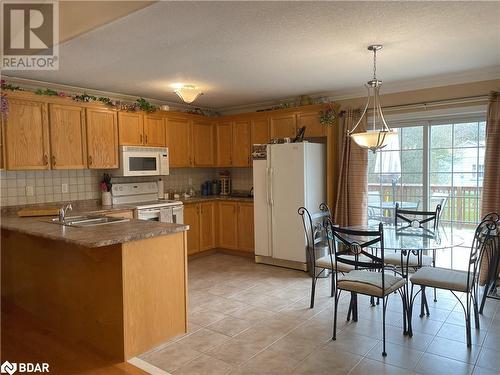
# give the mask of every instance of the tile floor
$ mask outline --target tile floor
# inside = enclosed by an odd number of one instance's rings
[[[329,296],[329,280],[323,278],[319,283],[314,310],[309,308],[310,278],[303,272],[255,264],[252,259],[222,254],[216,254],[189,261],[189,332],[143,355],[141,359],[172,374],[206,375],[215,374],[319,374],[468,374],[483,375],[500,374],[500,302],[488,300],[481,321],[481,331],[473,331],[473,348],[466,350],[464,320],[460,305],[448,292],[439,292],[437,304],[429,299],[431,316],[420,319],[416,313],[413,319],[414,335],[411,339],[402,335],[402,313],[400,297],[394,295],[389,298],[386,332],[388,357],[381,357],[381,306],[371,307],[366,298],[360,298],[358,323],[345,321],[349,298],[346,293],[339,303],[339,324],[337,340],[332,342],[332,300]]]

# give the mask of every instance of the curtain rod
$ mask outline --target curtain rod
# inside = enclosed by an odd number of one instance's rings
[[[396,105],[392,106],[382,107],[383,110],[387,110],[389,111],[393,110],[410,109],[425,109],[433,107],[437,107],[446,105],[450,105],[469,104],[481,102],[487,102],[490,96],[486,95],[480,95],[478,96],[474,96],[443,100],[424,102],[409,104]]]

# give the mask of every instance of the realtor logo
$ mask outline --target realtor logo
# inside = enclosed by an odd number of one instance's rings
[[[5,70],[58,70],[59,17],[58,2],[41,0],[21,1],[3,0],[1,5],[2,33],[2,58],[1,67]]]
[[[0,372],[3,373],[7,373],[11,375],[15,373],[17,370],[17,363],[10,363],[9,361],[5,361],[1,366],[0,368]]]

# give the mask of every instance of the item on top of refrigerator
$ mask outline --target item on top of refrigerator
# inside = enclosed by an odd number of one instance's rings
[[[219,183],[220,195],[227,196],[231,194],[231,179],[229,171],[221,171],[219,174]]]
[[[253,144],[252,147],[252,159],[255,160],[265,160],[267,156],[267,144]]]

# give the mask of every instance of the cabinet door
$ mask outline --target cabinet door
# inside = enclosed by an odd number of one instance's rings
[[[103,109],[89,109],[87,111],[87,134],[88,156],[88,166],[92,169],[107,169],[118,168],[119,164],[118,147],[118,136],[117,115],[115,111]]]
[[[191,122],[188,118],[167,118],[167,146],[169,150],[169,163],[170,167],[189,167],[191,164]]]
[[[271,138],[283,138],[287,137],[293,139],[296,135],[296,119],[295,114],[289,115],[279,116],[271,118]]]
[[[52,169],[82,169],[87,167],[86,127],[85,122],[85,112],[83,107],[49,104],[49,111],[50,144],[51,152],[51,163]]]
[[[238,249],[237,236],[237,202],[229,202],[220,201],[219,204],[219,243],[220,247],[228,249]]]
[[[143,139],[144,135],[143,131],[143,114],[139,112],[136,113],[132,112],[118,112],[119,140],[119,145],[136,145],[141,146],[143,143]]]
[[[254,252],[254,212],[252,203],[246,203],[240,202],[238,205],[238,249],[244,251],[250,252]]]
[[[232,166],[232,126],[231,122],[224,122],[216,125],[216,140],[217,156],[216,154],[217,162],[217,166],[222,167],[228,167]]]
[[[306,126],[305,137],[321,137],[326,136],[326,127],[320,124],[319,120],[320,116],[319,112],[304,112],[306,113],[301,113],[297,115],[297,126],[298,128]]]
[[[240,167],[245,167],[250,166],[251,160],[250,156],[251,154],[251,121],[235,121],[233,124],[233,140],[232,144],[233,154],[233,166]]]
[[[5,145],[6,169],[14,170],[31,169],[50,169],[49,156],[50,152],[49,145],[49,133],[47,109],[47,104],[35,101],[12,99],[8,99],[9,103],[9,113],[5,123]]]
[[[215,247],[215,210],[215,206],[214,202],[205,202],[199,204],[200,210],[200,251],[212,249]]]
[[[184,224],[189,225],[189,229],[187,233],[187,249],[188,255],[196,253],[200,251],[200,237],[199,214],[199,205],[197,204],[184,205]]]
[[[252,125],[251,134],[252,139],[251,144],[265,144],[269,143],[270,139],[269,119],[265,118],[260,119],[255,119],[251,121]]]
[[[165,119],[158,115],[154,115],[148,114],[144,116],[144,134],[145,132],[144,141],[144,145],[156,147],[166,147],[166,136]]]
[[[193,152],[193,165],[198,166],[209,167],[214,165],[214,141],[213,126],[211,122],[206,121],[194,120],[192,126]]]

